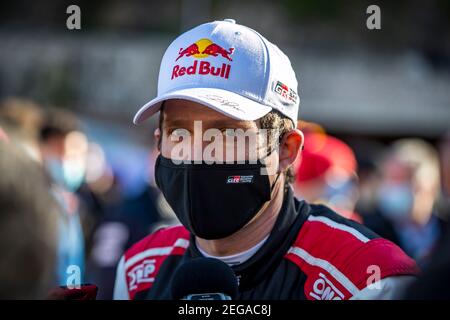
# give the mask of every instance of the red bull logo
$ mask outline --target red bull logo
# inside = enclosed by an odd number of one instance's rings
[[[233,52],[235,48],[230,48],[227,50],[215,43],[208,39],[201,39],[196,42],[192,44],[185,48],[180,48],[178,56],[175,61],[178,61],[180,58],[192,56],[196,58],[204,58],[210,56],[216,57],[219,55],[232,62],[232,58],[230,56]]]
[[[208,39],[201,39],[185,48],[180,48],[176,61],[184,57],[193,57],[199,59],[205,58],[210,56],[215,57],[221,56],[229,61],[233,61],[230,55],[234,52],[234,48],[224,49],[224,48]],[[182,67],[178,65],[174,66],[171,79],[186,75],[192,75],[196,74],[217,76],[228,79],[231,68],[231,65],[223,63],[221,66],[212,66],[210,62],[204,60],[199,63],[196,59],[191,66],[186,67]]]

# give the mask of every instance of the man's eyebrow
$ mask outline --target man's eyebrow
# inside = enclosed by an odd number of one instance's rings
[[[224,129],[228,128],[233,129],[240,128],[247,129],[254,128],[252,121],[243,121],[231,119],[227,120],[219,119],[221,120],[207,120],[202,123],[205,128],[211,128]],[[169,128],[183,128],[190,127],[194,125],[194,121],[201,121],[200,119],[198,120],[187,121],[186,119],[182,119],[178,118],[174,119],[165,118],[164,125]]]
[[[212,127],[220,129],[227,128],[233,129],[236,128],[242,128],[247,129],[254,128],[253,122],[240,120],[228,119],[230,120],[216,120],[208,121],[208,127]]]
[[[184,128],[191,125],[191,123],[190,123],[183,119],[170,119],[166,117],[164,119],[164,123],[165,127],[174,128]],[[192,123],[193,126],[193,121]]]

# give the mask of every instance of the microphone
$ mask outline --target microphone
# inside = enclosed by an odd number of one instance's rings
[[[171,288],[172,298],[176,300],[231,300],[236,298],[238,290],[238,284],[237,279],[232,269],[225,263],[217,259],[211,258],[196,258],[183,264],[177,268],[171,282]]]

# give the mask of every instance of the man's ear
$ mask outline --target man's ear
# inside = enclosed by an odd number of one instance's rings
[[[160,128],[156,128],[154,131],[154,137],[156,142],[157,148],[157,149],[160,153],[161,149],[161,132]]]
[[[279,169],[282,171],[286,170],[291,164],[293,164],[297,157],[303,147],[304,141],[304,136],[302,132],[298,129],[294,129],[284,134],[279,146]]]

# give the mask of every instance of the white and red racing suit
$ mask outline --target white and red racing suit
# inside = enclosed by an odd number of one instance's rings
[[[402,290],[411,282],[419,271],[414,260],[407,256],[398,246],[380,237],[359,223],[344,218],[325,206],[313,205],[295,199],[290,188],[285,194],[283,205],[276,222],[269,237],[253,256],[241,264],[231,266],[239,281],[238,299],[305,299],[314,300],[375,299],[392,299],[399,298]],[[120,260],[117,270],[114,299],[171,299],[170,282],[176,268],[190,259],[201,256],[193,236],[182,226],[175,226],[156,231],[131,247]]]

